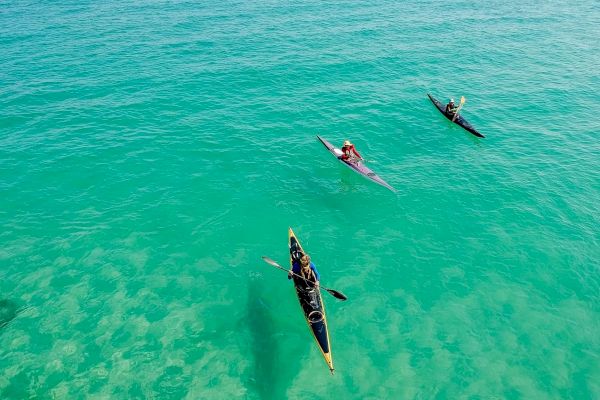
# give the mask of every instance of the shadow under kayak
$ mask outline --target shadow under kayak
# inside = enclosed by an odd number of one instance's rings
[[[317,135],[317,137],[326,148],[337,158],[343,163],[358,173],[362,175],[368,179],[380,185],[385,187],[394,192],[397,190],[391,186],[376,174],[372,170],[365,166],[363,162],[350,160],[342,160],[340,157],[342,153],[340,149],[336,148],[329,142],[325,139]]]
[[[479,132],[468,122],[459,114],[453,122],[464,128],[466,130],[476,136],[481,138],[485,137]],[[447,118],[452,121],[452,116],[448,115],[445,111],[445,106],[440,103],[439,101],[429,94],[427,94],[429,98],[442,114]]]

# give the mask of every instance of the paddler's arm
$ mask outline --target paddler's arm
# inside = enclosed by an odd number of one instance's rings
[[[363,159],[363,158],[354,147],[353,150],[354,154],[360,158],[362,161]]]
[[[315,265],[311,262],[310,266],[313,271],[314,272],[317,283],[317,285],[320,280],[320,276],[318,270],[317,270]]]
[[[300,268],[297,260],[294,260],[292,264],[292,266],[288,272],[288,280],[291,279],[292,279],[294,273],[298,274],[300,272]]]

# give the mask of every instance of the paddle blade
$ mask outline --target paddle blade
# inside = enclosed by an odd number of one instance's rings
[[[463,96],[461,96],[460,103],[461,105],[465,103],[466,101],[465,97]]]
[[[345,295],[338,291],[331,289],[324,289],[328,292],[333,296],[340,300],[345,301],[347,300],[347,297]]]
[[[262,259],[267,263],[273,266],[277,267],[281,267],[277,262],[266,256],[262,256]]]

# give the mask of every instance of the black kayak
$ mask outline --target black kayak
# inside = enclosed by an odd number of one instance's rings
[[[307,323],[330,370],[333,375],[334,370],[325,310],[320,291],[312,285],[307,284],[306,280],[300,278],[294,275],[293,280],[299,302],[304,314]],[[288,234],[289,240],[290,262],[291,267],[293,264],[293,253],[305,253],[291,228],[289,228]]]
[[[464,128],[466,130],[476,136],[484,139],[484,135],[479,132],[467,121],[459,114],[454,120],[453,122]],[[447,118],[452,121],[453,115],[448,115],[445,111],[445,106],[440,103],[439,101],[429,94],[427,94],[429,98],[443,115]]]

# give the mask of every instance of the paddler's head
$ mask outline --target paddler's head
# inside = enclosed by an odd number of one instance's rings
[[[450,97],[449,104],[454,104],[454,100],[455,99],[451,98]]]
[[[304,267],[305,269],[310,267],[310,256],[305,254],[300,259],[300,263],[303,269]]]
[[[348,147],[352,146],[352,144],[349,140],[345,140],[343,144],[344,147]]]

